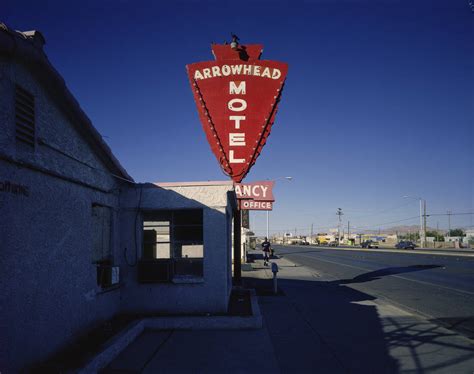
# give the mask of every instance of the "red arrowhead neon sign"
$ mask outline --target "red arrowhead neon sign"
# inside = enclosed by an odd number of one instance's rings
[[[229,45],[220,45],[212,44],[212,50],[216,60],[191,64],[186,66],[201,122],[212,150],[219,162],[223,171],[238,183],[244,178],[255,163],[270,133],[275,117],[288,69],[288,65],[284,63],[259,59],[264,46],[256,45],[239,46],[234,49]]]

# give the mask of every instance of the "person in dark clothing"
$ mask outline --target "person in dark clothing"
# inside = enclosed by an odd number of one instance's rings
[[[267,266],[269,261],[269,254],[271,250],[271,245],[266,236],[265,239],[263,243],[260,245],[262,245],[262,249],[264,253],[264,265]]]

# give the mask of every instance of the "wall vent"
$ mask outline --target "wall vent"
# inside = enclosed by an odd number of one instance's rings
[[[34,96],[16,84],[15,91],[15,113],[16,135],[17,140],[28,144],[34,147],[35,143],[35,107]]]

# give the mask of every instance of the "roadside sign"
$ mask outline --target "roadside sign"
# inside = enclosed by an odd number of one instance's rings
[[[236,195],[238,199],[249,199],[261,201],[274,201],[272,190],[273,189],[274,181],[261,181],[259,182],[245,183],[241,183],[235,184],[235,189]]]
[[[223,171],[236,182],[241,182],[255,163],[262,150],[270,133],[274,121],[288,69],[287,63],[259,59],[263,49],[263,45],[239,45],[233,42],[233,46],[212,44],[212,51],[217,61],[194,63],[186,66],[194,97],[202,125],[211,148]]]
[[[240,210],[272,210],[273,206],[273,202],[269,201],[265,201],[245,200],[239,200],[239,206]]]

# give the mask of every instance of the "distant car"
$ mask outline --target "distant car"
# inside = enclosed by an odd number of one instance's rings
[[[336,247],[337,245],[337,241],[331,241],[326,244],[331,247]]]
[[[401,241],[395,245],[395,248],[400,249],[412,249],[412,250],[416,247],[417,247],[413,242],[409,241]]]
[[[308,245],[311,244],[307,241],[303,241],[299,244],[304,245]]]
[[[367,240],[361,243],[361,248],[377,248],[379,247],[379,243],[377,241]]]

